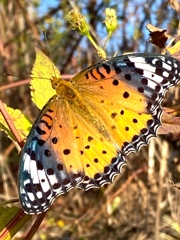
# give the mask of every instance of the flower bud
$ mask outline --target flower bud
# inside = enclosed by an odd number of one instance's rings
[[[81,13],[77,11],[73,10],[72,10],[66,15],[66,19],[68,20],[72,27],[72,29],[78,31],[80,34],[85,35],[89,35],[89,28],[88,24],[85,19],[83,15],[81,15]]]
[[[107,32],[110,33],[114,32],[117,26],[117,17],[116,12],[115,10],[110,8],[106,8],[105,13],[105,21],[104,21],[106,28]]]

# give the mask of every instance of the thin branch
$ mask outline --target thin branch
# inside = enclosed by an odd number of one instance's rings
[[[36,220],[33,225],[32,225],[30,230],[24,239],[29,240],[31,240],[34,235],[39,227],[45,216],[47,212],[46,212],[44,213],[43,213],[39,215],[38,216]]]
[[[0,111],[2,114],[8,126],[15,138],[19,146],[22,148],[24,144],[22,139],[13,122],[10,116],[1,100],[0,101]]]

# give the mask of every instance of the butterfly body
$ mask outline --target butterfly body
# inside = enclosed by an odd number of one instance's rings
[[[180,63],[173,58],[160,55],[134,54],[116,57],[96,64],[79,73],[69,81],[62,80],[52,73],[51,80],[53,88],[56,90],[56,94],[45,105],[31,130],[25,145],[22,151],[19,174],[19,191],[21,204],[25,212],[31,214],[36,214],[41,213],[47,210],[58,195],[68,192],[71,188],[78,187],[84,190],[87,190],[93,187],[99,187],[112,182],[115,175],[119,174],[123,165],[126,163],[125,156],[132,151],[138,151],[141,146],[147,144],[150,138],[154,137],[161,123],[160,119],[162,112],[161,103],[167,90],[179,82],[180,74]],[[46,63],[50,65],[50,61],[39,49],[37,54],[41,54]],[[38,56],[33,69],[33,75],[38,72],[37,67]]]

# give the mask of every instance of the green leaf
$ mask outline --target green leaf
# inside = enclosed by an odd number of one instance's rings
[[[12,239],[13,236],[20,230],[22,226],[24,226],[27,221],[31,218],[31,216],[24,213],[20,208],[14,206],[12,207],[0,207],[0,239],[7,240]]]
[[[30,130],[32,126],[32,125],[28,117],[21,112],[20,110],[11,108],[4,105],[14,124],[17,130],[22,138],[23,139],[28,135]],[[14,136],[8,126],[2,114],[0,114],[0,131],[4,131],[8,136],[11,139],[15,141],[17,140],[14,137]]]

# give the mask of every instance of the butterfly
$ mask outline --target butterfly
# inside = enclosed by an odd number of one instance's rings
[[[30,214],[39,214],[48,210],[53,201],[61,194],[63,194],[76,187],[86,190],[93,188],[98,188],[113,181],[115,175],[119,174],[122,168],[126,163],[126,157],[130,152],[139,150],[141,146],[147,145],[150,139],[156,136],[157,129],[160,127],[162,110],[161,103],[168,89],[178,84],[180,77],[180,62],[172,57],[156,54],[130,54],[114,57],[95,64],[80,72],[70,80],[66,81],[60,78],[53,64],[49,58],[39,50],[37,50],[37,55],[35,63],[32,72],[32,77],[37,77],[38,71],[41,72],[39,77],[50,78],[55,94],[48,101],[42,109],[32,128],[25,144],[22,150],[19,171],[19,195],[21,204],[25,213]],[[44,70],[39,71],[39,68]]]

